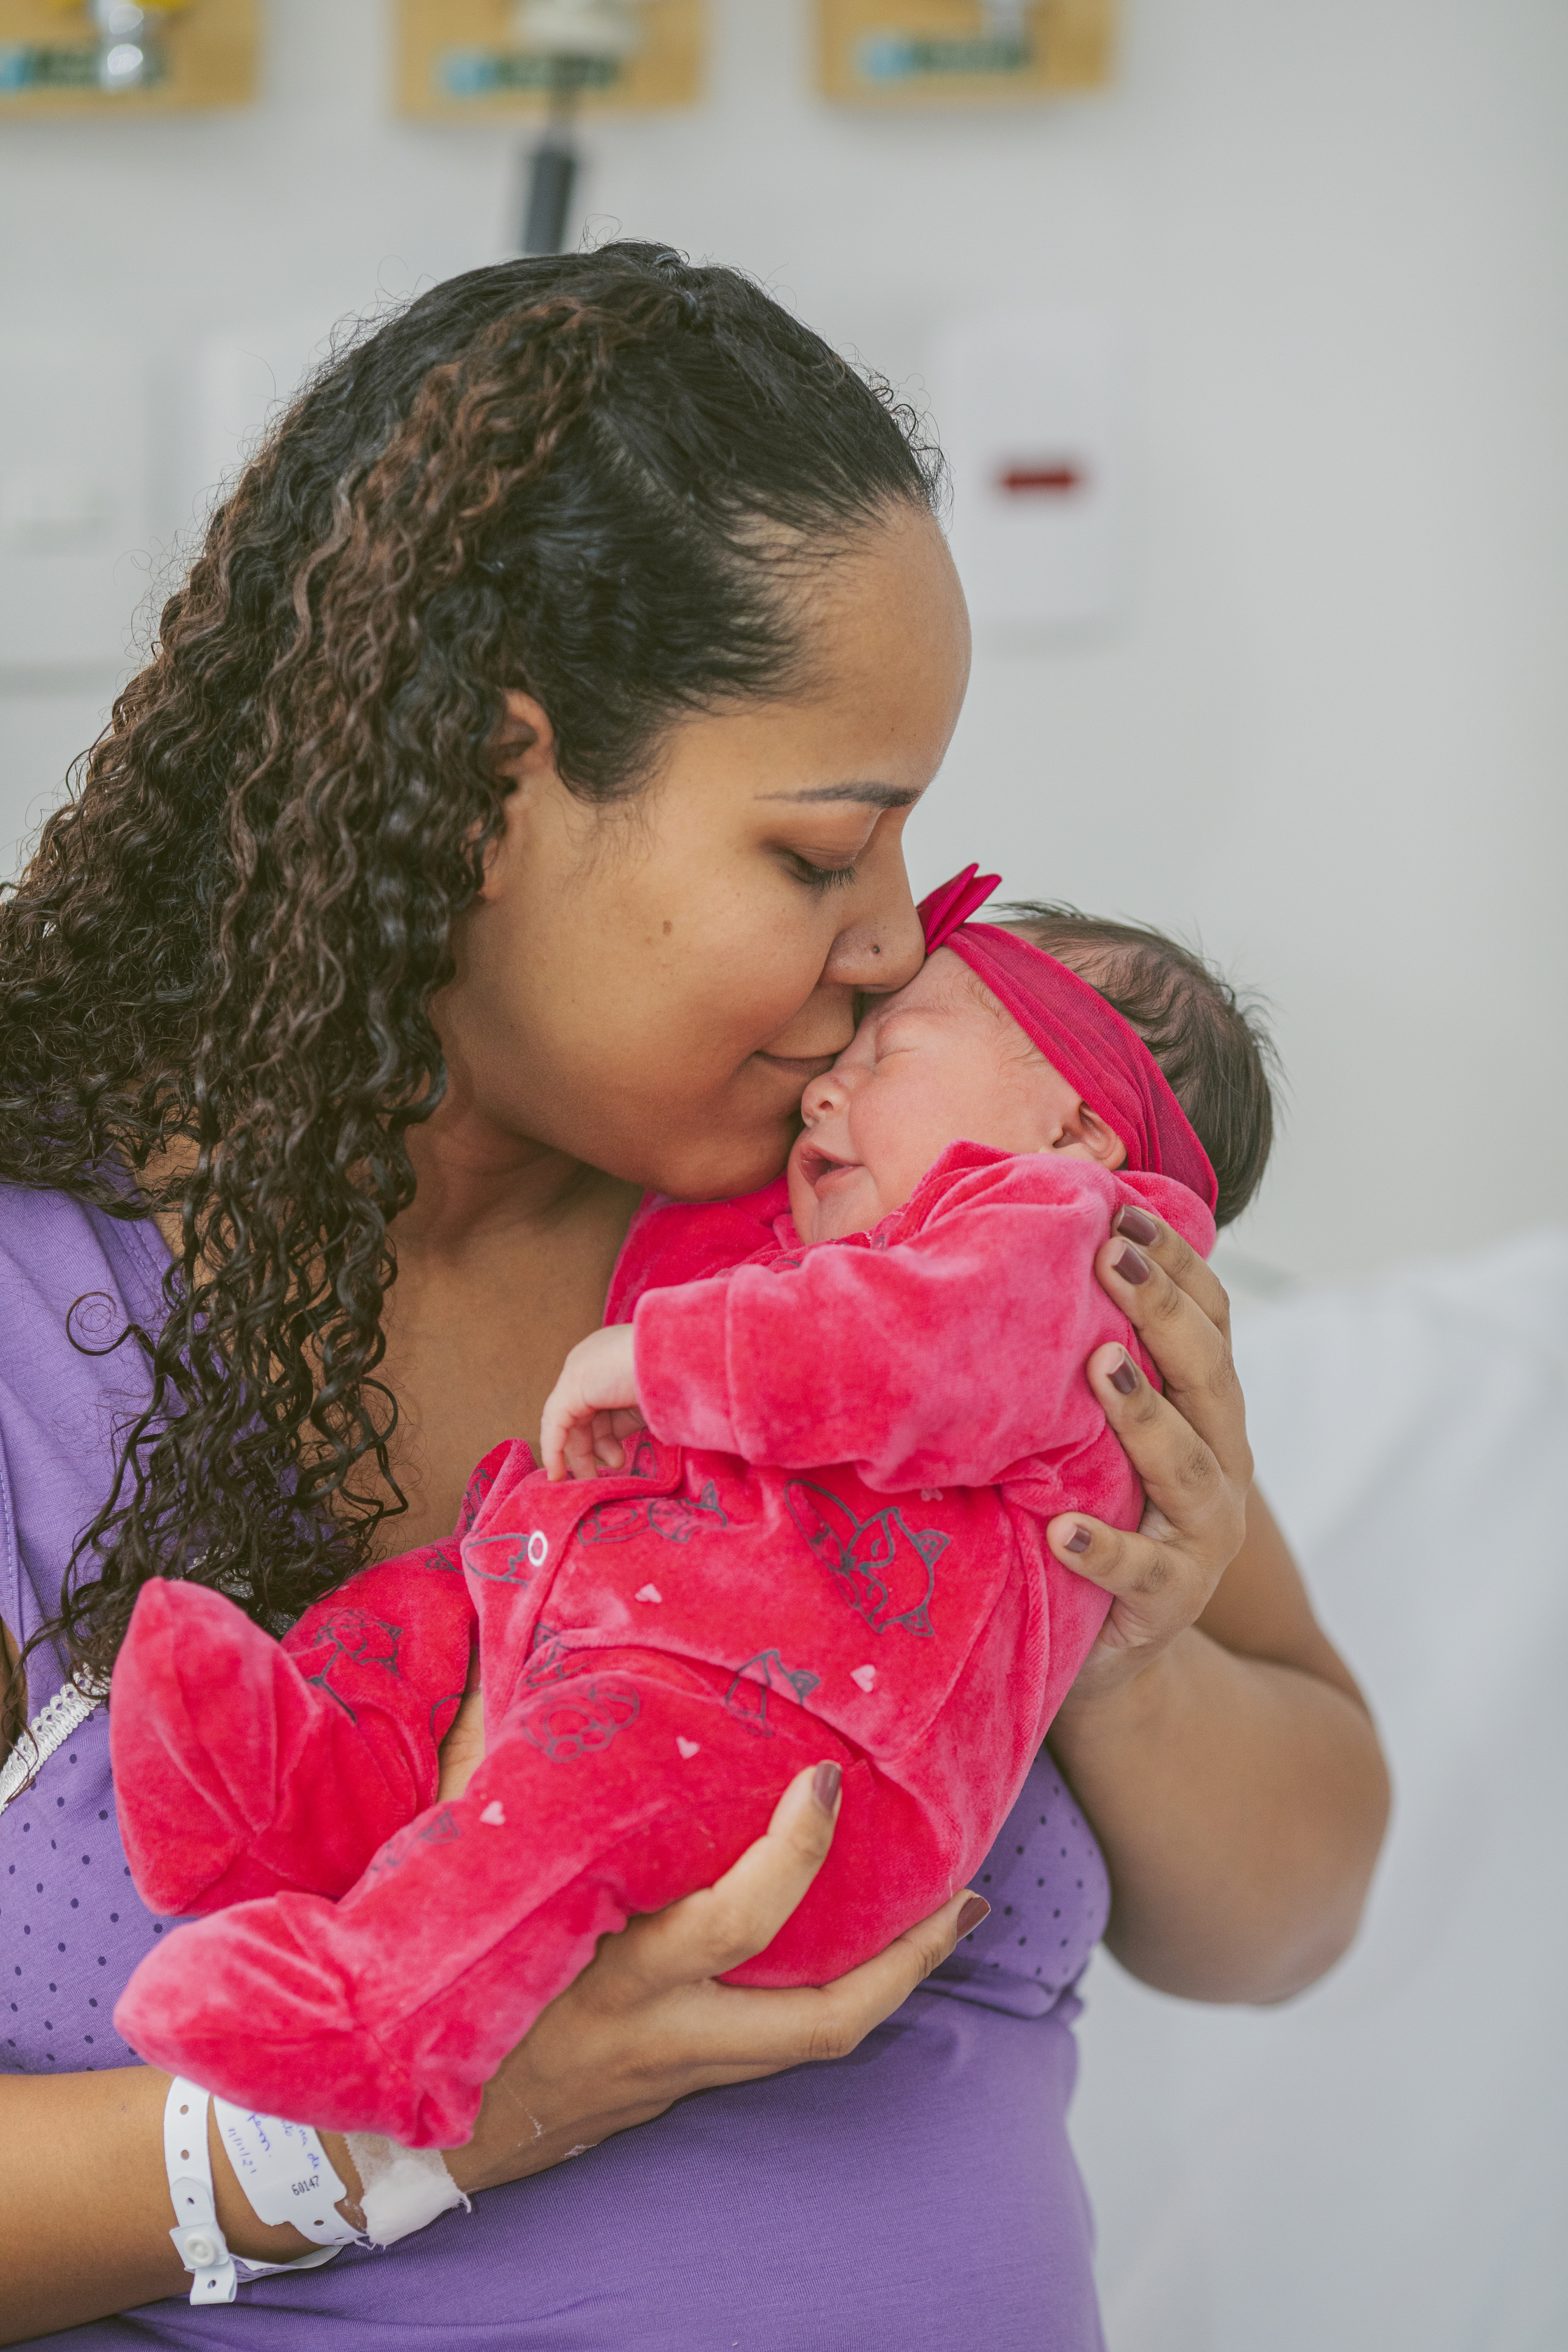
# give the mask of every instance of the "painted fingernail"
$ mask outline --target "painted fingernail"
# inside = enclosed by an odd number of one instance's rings
[[[1091,1537],[1088,1529],[1079,1525],[1066,1541],[1063,1548],[1069,1553],[1081,1554],[1090,1547]]]
[[[1121,1394],[1130,1395],[1135,1391],[1138,1384],[1136,1370],[1124,1350],[1118,1367],[1110,1374],[1111,1385]]]
[[[1114,1263],[1114,1269],[1127,1283],[1140,1286],[1149,1278],[1151,1268],[1136,1249],[1127,1246]]]
[[[813,1797],[818,1806],[829,1819],[834,1818],[838,1802],[842,1776],[841,1768],[837,1762],[822,1761],[815,1769],[812,1787]]]
[[[1157,1221],[1139,1208],[1129,1205],[1121,1208],[1113,1221],[1113,1230],[1133,1243],[1148,1245],[1157,1239],[1159,1229]]]
[[[989,1915],[991,1906],[985,1899],[973,1894],[964,1905],[959,1917],[958,1933],[961,1937],[973,1932]]]

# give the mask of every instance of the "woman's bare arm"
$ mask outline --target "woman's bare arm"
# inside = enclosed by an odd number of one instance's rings
[[[1113,1238],[1096,1268],[1162,1368],[1163,1398],[1114,1346],[1095,1351],[1089,1375],[1145,1486],[1149,1507],[1133,1535],[1070,1514],[1053,1523],[1049,1538],[1059,1557],[1113,1593],[1108,1624],[1053,1727],[1051,1744],[1105,1850],[1114,1889],[1109,1946],[1133,1973],[1162,1990],[1199,2000],[1265,2002],[1285,1998],[1314,1980],[1344,1952],[1357,1927],[1387,1820],[1389,1784],[1375,1731],[1353,1678],[1317,1624],[1294,1560],[1252,1481],[1241,1396],[1229,1353],[1228,1302],[1215,1276],[1172,1232],[1140,1215],[1133,1252]]]
[[[1197,1623],[1178,1633],[1150,1667],[1100,1700],[1063,1708],[1050,1742],[1106,1852],[1114,1895],[1107,1945],[1131,1972],[1162,1990],[1210,2001],[1274,2001],[1309,1985],[1342,1955],[1354,1935],[1386,1822],[1389,1787],[1374,1728],[1352,1678],[1314,1621],[1300,1577],[1266,1506],[1255,1492],[1248,1503],[1247,1541]]]
[[[733,1988],[713,1979],[769,1943],[807,1889],[831,1845],[834,1818],[814,1799],[809,1769],[786,1790],[768,1832],[717,1885],[602,1940],[595,1960],[542,2015],[489,2085],[473,2140],[448,2158],[458,2185],[474,2191],[524,2176],[660,2112],[687,2093],[846,2053],[897,2007],[984,1912],[967,1891],[869,1963],[827,1988],[782,1991]],[[168,2076],[134,2067],[65,2077],[0,2077],[0,2344],[16,2343],[189,2290],[168,2234],[173,2220],[162,2155],[162,2117]],[[211,2131],[217,2216],[234,2252],[257,2260],[285,2261],[310,2249],[302,2235],[258,2224]],[[323,2132],[323,2147],[353,2196],[360,2187],[341,2137]]]

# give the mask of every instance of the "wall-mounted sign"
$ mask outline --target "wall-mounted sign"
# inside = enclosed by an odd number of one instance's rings
[[[881,107],[962,105],[1001,100],[1040,99],[1102,87],[1110,78],[1114,60],[1116,0],[818,0],[821,90],[832,100]]]
[[[518,5],[518,0],[399,0],[398,104],[405,114],[452,121],[547,115],[565,95],[586,110],[658,109],[693,105],[702,95],[705,0],[638,0],[633,11],[637,45],[617,54],[614,43],[564,63],[541,38],[545,9]]]
[[[133,0],[0,0],[0,114],[155,113],[244,106],[255,97],[258,0],[164,0],[163,5],[137,5]]]
[[[1127,521],[1127,361],[1121,336],[1108,320],[1089,313],[1019,310],[954,320],[939,337],[930,362],[933,416],[952,475],[952,546],[976,627],[1047,632],[1111,619],[1121,600]]]

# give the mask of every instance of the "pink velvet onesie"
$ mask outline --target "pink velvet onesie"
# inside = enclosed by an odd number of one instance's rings
[[[825,1757],[844,1766],[844,1802],[832,1855],[797,1913],[737,1980],[771,1986],[829,1979],[940,1906],[986,1852],[1104,1615],[1106,1596],[1054,1560],[1043,1526],[1068,1507],[1132,1526],[1142,1498],[1082,1370],[1100,1341],[1139,1345],[1090,1270],[1118,1206],[1145,1204],[1206,1255],[1215,1226],[1196,1195],[1171,1178],[957,1143],[874,1233],[805,1248],[775,1185],[744,1203],[644,1209],[623,1254],[608,1317],[635,1316],[637,1375],[647,1426],[620,1475],[551,1485],[520,1443],[486,1458],[454,1541],[367,1570],[310,1612],[279,1646],[205,1587],[155,1582],[143,1589],[113,1681],[111,1727],[126,1853],[152,1906],[214,1914],[173,1934],[138,1967],[115,2017],[138,2053],[249,2106],[417,2145],[456,2145],[470,2133],[485,2083],[538,2012],[588,1961],[597,1937],[715,1878],[760,1832],[791,1774]],[[435,1748],[462,1690],[477,1620],[488,1754],[461,1800],[434,1806]]]

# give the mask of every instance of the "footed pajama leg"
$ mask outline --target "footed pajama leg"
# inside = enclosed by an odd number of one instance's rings
[[[542,2008],[589,1961],[598,1937],[716,1878],[763,1830],[784,1786],[802,1765],[835,1756],[852,1768],[855,1752],[803,1708],[775,1703],[763,1733],[724,1706],[729,1676],[643,1652],[575,1653],[574,1673],[527,1696],[510,1713],[465,1795],[405,1825],[340,1904],[290,1893],[180,1928],[138,1966],[114,2013],[117,2027],[141,2056],[265,2112],[309,2116],[318,2126],[380,2132],[407,2146],[453,2146],[470,2136],[484,2084]],[[833,1857],[792,1924],[806,1931],[797,1981],[819,1980],[878,1948],[924,1910],[912,1907],[890,1925],[876,1883],[878,1840],[906,1833],[905,1800],[863,1766],[846,1772],[845,1815]],[[910,1902],[934,1908],[923,1888]]]
[[[302,1619],[285,1646],[271,1639],[225,1597],[201,1586],[158,1580],[142,1590],[111,1682],[110,1747],[123,1843],[138,1891],[152,1910],[172,1915],[209,1911],[290,1886],[337,1895],[352,1885],[378,1844],[436,1795],[437,1742],[456,1710],[468,1672],[473,1624],[462,1576],[395,1560],[354,1579]]]
[[[454,1540],[366,1569],[313,1607],[279,1644],[217,1591],[189,1582],[158,1580],[142,1588],[111,1677],[110,1744],[120,1822],[135,1885],[151,1909],[167,1914],[203,1913],[289,1888],[336,1895],[352,1885],[384,1839],[436,1797],[438,1747],[467,1684],[475,1622]],[[458,1533],[464,1531],[504,1449],[497,1449],[474,1474]]]

